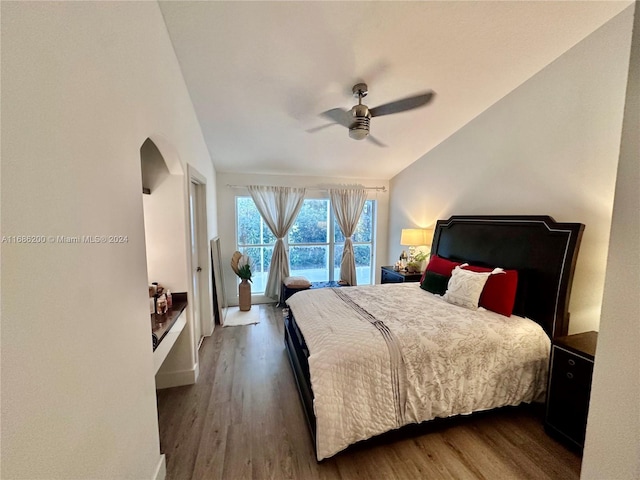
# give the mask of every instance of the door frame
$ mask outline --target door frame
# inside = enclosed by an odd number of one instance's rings
[[[190,271],[189,284],[190,298],[194,299],[193,284],[192,276],[198,265],[201,269],[199,281],[200,289],[198,297],[198,309],[200,313],[200,332],[202,337],[212,335],[214,326],[214,320],[212,308],[211,261],[208,237],[206,190],[207,185],[206,178],[191,165],[187,163],[187,194],[189,198],[194,187],[195,189],[196,207],[195,218],[191,219],[191,209],[188,207],[188,234],[189,246],[187,250],[189,258]],[[191,224],[193,220],[197,226],[198,237],[196,241],[199,258],[194,260],[191,251]],[[200,339],[193,338],[197,358],[197,350],[200,344]]]

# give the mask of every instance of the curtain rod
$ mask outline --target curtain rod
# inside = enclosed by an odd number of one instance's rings
[[[383,192],[387,192],[386,186],[375,186],[373,187],[361,187],[365,190],[371,190]],[[333,187],[325,186],[326,187],[320,186],[312,186],[308,187],[302,187],[308,190],[319,190],[324,191],[328,190]],[[250,185],[239,185],[227,184],[226,186],[230,188],[245,188]],[[336,185],[335,188],[355,188],[351,186],[346,186]]]

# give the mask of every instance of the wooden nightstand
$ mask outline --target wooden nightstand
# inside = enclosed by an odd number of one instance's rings
[[[545,421],[545,428],[548,433],[561,439],[571,446],[580,449],[584,448],[584,443],[594,361],[598,333],[593,331],[579,334],[560,337],[553,340],[547,398]]]
[[[381,284],[390,283],[419,282],[422,276],[422,273],[409,273],[401,271],[395,271],[392,266],[382,266],[381,269]]]

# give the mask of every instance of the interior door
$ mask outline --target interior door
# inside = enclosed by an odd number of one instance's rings
[[[202,269],[200,265],[199,244],[198,240],[200,236],[198,220],[199,216],[198,193],[198,184],[192,181],[190,184],[189,194],[191,241],[192,267],[193,267],[192,276],[192,293],[193,295],[192,302],[194,337],[194,345],[196,352],[203,340],[201,322],[200,295],[201,275]]]

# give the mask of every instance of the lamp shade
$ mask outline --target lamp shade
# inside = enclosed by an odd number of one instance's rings
[[[419,246],[428,245],[430,241],[428,237],[426,229],[402,229],[401,235],[401,239],[400,244],[406,246]]]

